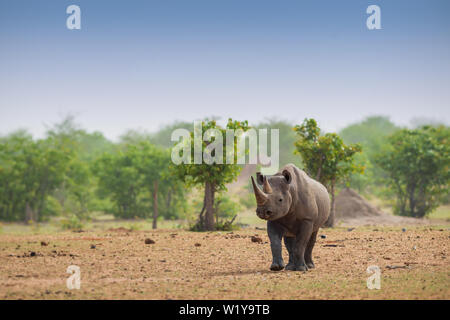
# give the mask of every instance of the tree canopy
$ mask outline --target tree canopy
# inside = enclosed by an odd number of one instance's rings
[[[449,165],[450,161],[450,146],[449,142],[450,134],[449,128],[444,126],[436,127],[425,126],[415,130],[404,129],[397,132],[388,139],[389,143],[377,158],[377,164],[385,171],[384,180],[396,196],[395,212],[401,215],[406,215],[416,217],[423,217],[434,209],[441,201],[443,196],[448,195],[448,184],[450,177]]]
[[[364,168],[354,163],[354,155],[362,151],[362,147],[358,144],[346,145],[340,136],[335,133],[327,133],[321,136],[321,131],[314,119],[305,119],[301,125],[296,125],[293,130],[298,134],[298,139],[295,143],[296,150],[295,152],[301,156],[307,172],[310,176],[327,186],[332,196],[332,202],[330,216],[327,225],[332,227],[334,223],[334,196],[336,183],[340,180],[346,179],[352,172],[362,172]]]
[[[213,158],[221,156],[213,153],[217,150],[210,147],[218,143],[223,150],[221,163],[214,162],[209,164],[204,161],[200,164],[195,163],[194,159],[195,149],[195,135],[194,131],[189,132],[191,139],[187,141],[190,151],[190,163],[184,163],[177,165],[173,165],[173,173],[180,179],[191,185],[204,186],[204,205],[199,215],[198,225],[198,229],[203,230],[215,230],[214,213],[214,205],[215,193],[226,190],[226,184],[235,180],[241,171],[241,166],[236,164],[237,152],[237,136],[234,137],[232,150],[227,149],[226,140],[221,138],[226,137],[226,130],[236,130],[240,129],[244,132],[249,129],[247,121],[240,122],[229,119],[225,129],[219,126],[215,120],[203,121],[200,134],[201,138],[201,151],[202,155],[210,154]],[[234,154],[234,164],[228,164],[226,160],[227,154],[231,152]],[[215,135],[208,136],[208,132],[216,132],[220,135],[220,139]]]

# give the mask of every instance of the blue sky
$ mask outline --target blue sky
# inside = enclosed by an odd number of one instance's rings
[[[64,115],[73,114],[86,129],[103,131],[108,138],[116,138],[127,129],[143,129],[151,131],[175,120],[191,121],[211,116],[256,122],[269,118],[278,118],[299,122],[306,117],[314,117],[325,130],[334,131],[370,115],[380,114],[390,116],[397,124],[406,125],[413,117],[426,117],[449,123],[450,97],[450,1],[427,0],[353,1],[174,0],[144,1],[75,1],[53,0],[44,1],[0,0],[0,135],[22,127],[39,136],[46,130],[44,125],[60,120]],[[81,7],[81,30],[67,30],[66,25],[66,8],[73,3]],[[366,26],[366,9],[371,3],[381,7],[381,30],[368,30]]]

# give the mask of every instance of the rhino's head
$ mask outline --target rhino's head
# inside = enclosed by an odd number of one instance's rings
[[[288,213],[292,203],[292,198],[289,191],[292,178],[291,173],[285,169],[281,175],[276,175],[268,177],[261,175],[258,171],[257,176],[257,180],[259,184],[263,186],[263,191],[258,187],[252,176],[251,178],[257,204],[256,212],[258,217],[265,220],[276,220],[283,217]]]

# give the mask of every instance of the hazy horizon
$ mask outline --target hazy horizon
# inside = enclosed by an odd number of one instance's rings
[[[23,130],[30,134],[35,138],[42,138],[45,136],[47,129],[52,129],[53,125],[60,123],[66,119],[73,117],[74,123],[78,129],[84,130],[89,133],[100,132],[109,140],[113,142],[118,142],[123,135],[132,130],[144,134],[152,134],[157,132],[167,126],[173,125],[178,122],[183,122],[185,121],[175,119],[173,121],[161,124],[155,129],[151,130],[141,127],[125,128],[115,136],[109,136],[99,128],[88,128],[78,121],[78,118],[69,113],[64,116],[62,116],[54,122],[48,123],[43,123],[41,130],[37,133],[32,131],[28,128],[22,126],[8,132],[0,132],[0,137],[16,132],[22,131]],[[358,121],[347,124],[335,130],[327,130],[321,127],[320,119],[316,119],[323,132],[338,132],[347,127],[356,124],[358,124],[371,117],[385,117],[387,118],[398,127],[405,127],[412,128],[416,127],[418,123],[421,125],[449,125],[433,118],[417,117],[411,118],[409,122],[405,124],[400,124],[393,121],[389,116],[378,114],[374,114],[362,118]],[[257,122],[249,122],[249,126],[256,126],[269,121],[280,121],[292,124],[293,126],[302,122],[294,122],[288,119],[274,118],[271,119],[267,118]],[[209,119],[213,118],[217,120],[219,124],[225,126],[227,119],[215,117],[208,117]],[[196,121],[205,119],[195,119],[192,124]],[[248,120],[246,119],[232,119],[235,120]],[[185,128],[189,130],[191,128]]]
[[[372,115],[387,115],[396,125],[407,126],[413,118],[426,118],[449,125],[450,87],[450,21],[447,17],[450,7],[449,1],[371,1],[359,0],[342,2],[324,1],[210,1],[202,0],[161,2],[157,1],[70,1],[52,0],[36,2],[18,0],[0,2],[0,71],[0,136],[18,129],[26,129],[36,137],[44,136],[45,124],[53,124],[71,113],[87,131],[101,131],[108,139],[115,140],[129,129],[153,131],[176,120],[190,122],[207,117],[215,116],[257,123],[272,118],[298,123],[307,117],[316,118],[324,132],[336,131]],[[81,7],[81,30],[67,30],[66,25],[66,8],[73,3]],[[368,30],[366,26],[366,8],[373,3],[381,7],[381,30]]]

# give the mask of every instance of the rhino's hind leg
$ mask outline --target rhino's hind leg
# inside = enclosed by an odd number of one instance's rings
[[[312,252],[315,244],[318,231],[314,231],[316,232],[313,232],[309,240],[305,253],[305,261],[308,268],[311,269],[315,268],[315,266],[312,257]]]
[[[267,221],[267,231],[270,242],[273,259],[273,261],[270,267],[270,270],[275,271],[279,271],[283,269],[285,265],[282,256],[282,237],[283,231],[279,225],[271,221]]]
[[[284,240],[284,242],[286,247],[289,254],[289,261],[285,268],[287,270],[294,270],[295,268],[294,258],[295,242],[295,237],[286,237],[285,235]]]
[[[303,221],[300,226],[300,231],[297,235],[296,240],[294,253],[295,261],[295,271],[307,271],[308,269],[305,260],[305,255],[306,249],[310,239],[313,232],[313,225],[311,221]]]

